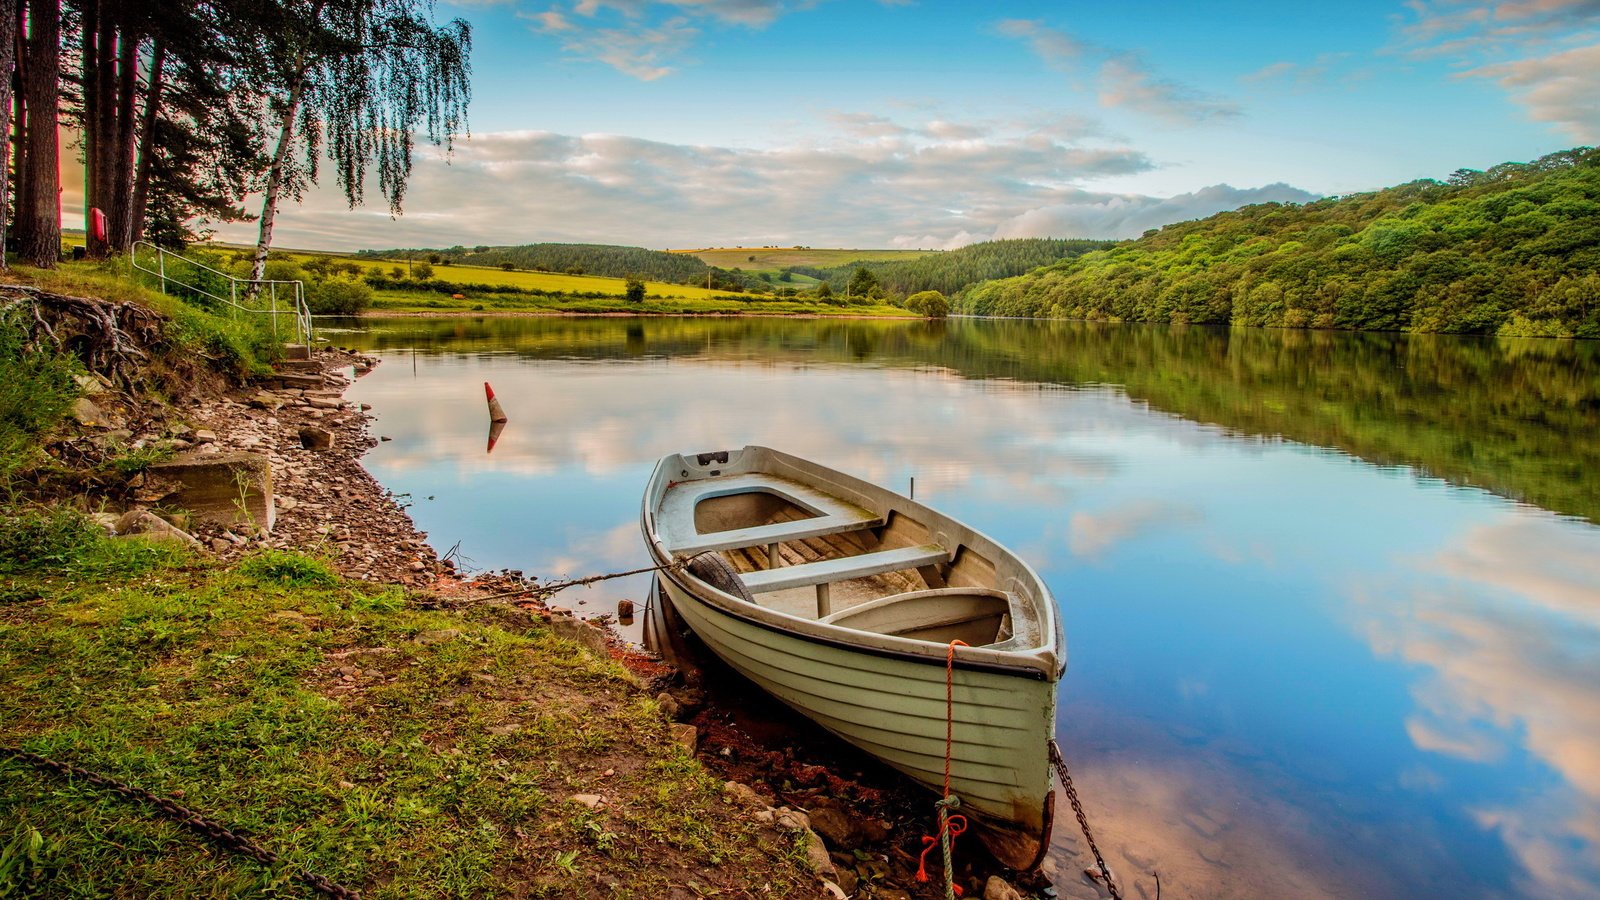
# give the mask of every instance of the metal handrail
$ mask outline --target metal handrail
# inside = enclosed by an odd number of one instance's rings
[[[283,314],[293,314],[297,341],[309,347],[313,340],[312,314],[305,299],[304,283],[298,280],[242,279],[143,240],[134,242],[129,255],[131,268],[158,277],[162,294],[168,293],[168,282],[182,288],[241,311],[271,316],[274,338],[278,333],[278,317]],[[196,284],[190,284],[168,273],[166,264],[168,257],[227,280],[230,296],[224,297]],[[247,299],[266,297],[270,308],[260,309],[240,303],[240,285],[245,286],[244,294]],[[141,264],[139,257],[141,247],[155,254],[156,268]],[[289,299],[283,301],[291,307],[286,311],[280,311],[279,285],[291,287]]]

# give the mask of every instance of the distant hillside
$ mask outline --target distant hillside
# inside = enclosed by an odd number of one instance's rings
[[[951,296],[975,282],[1017,275],[1091,251],[1110,247],[1114,242],[1078,239],[1029,238],[992,241],[969,245],[956,250],[925,255],[914,259],[853,262],[829,267],[791,266],[790,271],[830,282],[834,290],[842,290],[858,266],[871,270],[885,290],[903,295],[933,289]]]
[[[1600,150],[1581,148],[1548,155],[1532,163],[1504,163],[1486,171],[1458,170],[1445,182],[1422,180],[1371,193],[1330,198],[1303,205],[1262,204],[1164,228],[1145,237],[1025,275],[975,285],[960,298],[957,310],[971,314],[1123,321],[1585,337],[1600,338]]]
[[[797,266],[836,266],[860,260],[911,259],[940,252],[924,250],[888,250],[793,247],[763,247],[759,248],[711,248],[696,250],[674,250],[670,252],[695,257],[707,264],[725,269],[741,268],[747,271],[775,270]]]
[[[527,245],[495,247],[481,246],[470,248],[459,246],[442,249],[410,249],[361,251],[361,256],[388,259],[410,258],[424,260],[436,256],[445,263],[497,267],[509,264],[515,269],[624,278],[637,276],[656,281],[679,283],[705,279],[708,267],[696,257],[636,247],[584,244],[541,243]]]

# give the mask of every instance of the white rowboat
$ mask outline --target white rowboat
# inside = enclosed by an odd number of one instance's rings
[[[946,678],[951,678],[951,789],[1000,863],[1019,869],[1036,867],[1048,843],[1053,802],[1046,748],[1054,730],[1056,687],[1065,665],[1065,648],[1054,600],[1038,575],[1016,556],[980,533],[912,499],[809,461],[761,446],[734,451],[666,456],[657,464],[645,493],[640,523],[651,554],[661,566],[693,557],[689,565],[662,572],[661,589],[683,621],[725,662],[801,714],[937,792],[943,788],[946,747]]]

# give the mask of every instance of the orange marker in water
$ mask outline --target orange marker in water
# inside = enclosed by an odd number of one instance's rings
[[[496,397],[495,393],[489,383],[484,383],[490,417],[492,423],[503,423],[508,421],[507,416]]]

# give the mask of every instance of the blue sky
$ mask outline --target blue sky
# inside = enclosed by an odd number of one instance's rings
[[[851,0],[462,0],[437,6],[439,19],[461,16],[475,27],[473,133],[459,141],[448,164],[434,148],[420,148],[404,215],[394,220],[381,205],[350,211],[328,185],[283,211],[277,244],[334,248],[577,241],[680,247],[762,245],[950,247],[1000,236],[1117,237],[1246,203],[1354,192],[1600,141],[1600,4],[1592,0],[1425,0],[1323,4],[1050,3]],[[249,224],[220,228],[226,239],[248,238]]]

